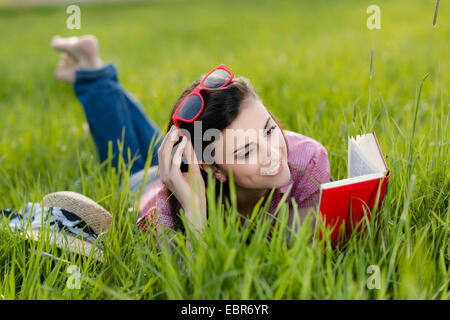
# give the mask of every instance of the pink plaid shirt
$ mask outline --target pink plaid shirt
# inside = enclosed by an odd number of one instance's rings
[[[329,182],[331,177],[327,150],[318,142],[313,139],[295,132],[284,130],[287,141],[288,151],[288,161],[300,168],[305,172],[299,170],[289,163],[288,165],[291,175],[290,181],[284,186],[275,190],[270,205],[269,212],[273,213],[289,186],[293,185],[286,202],[292,209],[291,198],[294,198],[299,208],[313,207],[318,203],[319,187],[309,176],[315,179],[318,184]],[[149,221],[153,224],[159,225],[163,223],[165,227],[173,227],[174,221],[167,198],[170,192],[158,178],[146,191],[141,199],[139,212],[138,227],[142,230],[146,230],[146,222]]]

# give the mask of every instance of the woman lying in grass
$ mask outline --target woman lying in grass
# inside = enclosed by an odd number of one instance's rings
[[[202,229],[208,216],[205,192],[209,170],[215,179],[216,196],[222,184],[224,202],[228,198],[230,172],[234,179],[238,212],[248,218],[259,199],[267,197],[275,187],[268,212],[273,213],[284,194],[290,190],[287,202],[290,207],[289,225],[292,226],[294,212],[291,201],[292,196],[297,203],[301,221],[318,202],[319,184],[330,182],[330,170],[327,151],[320,143],[301,134],[283,129],[279,121],[264,105],[248,79],[234,76],[229,69],[222,65],[194,81],[180,96],[172,109],[166,134],[154,144],[161,131],[144,113],[138,102],[121,87],[117,78],[117,70],[112,63],[104,65],[98,53],[98,41],[93,35],[79,37],[63,38],[57,36],[52,39],[52,48],[63,52],[55,74],[59,80],[73,84],[75,93],[84,109],[101,162],[108,158],[108,142],[112,140],[113,152],[113,165],[117,166],[119,149],[116,142],[122,139],[122,130],[125,129],[124,138],[123,159],[128,159],[128,149],[137,159],[132,165],[132,190],[140,187],[147,157],[151,157],[151,170],[158,168],[159,173],[146,186],[139,205],[138,227],[143,231],[156,227],[156,233],[161,233],[161,226],[185,229],[178,212],[182,207],[187,218],[198,231]],[[205,132],[219,133],[212,140]],[[149,156],[148,151],[152,144],[153,150]],[[195,187],[191,188],[191,177]]]

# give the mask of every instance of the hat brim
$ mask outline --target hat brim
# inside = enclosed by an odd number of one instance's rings
[[[81,194],[69,191],[61,191],[53,193],[44,196],[44,205],[47,207],[57,207],[76,215],[81,219],[98,235],[99,235],[108,230],[111,224],[112,216],[108,211],[91,199]]]
[[[25,235],[26,238],[39,242],[45,242],[49,241],[51,244],[55,245],[61,249],[65,250],[88,257],[92,256],[96,260],[102,262],[104,257],[103,250],[100,246],[98,242],[92,242],[79,236],[75,236],[70,233],[56,230],[50,230],[47,232],[42,232],[42,230],[36,228],[28,231]]]

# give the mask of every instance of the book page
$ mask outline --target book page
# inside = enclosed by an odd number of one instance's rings
[[[379,172],[376,173],[360,176],[348,178],[321,184],[320,189],[321,191],[319,199],[319,204],[321,199],[322,194],[322,190],[330,189],[349,185],[366,181],[374,180],[375,179],[379,179],[383,177],[383,173]]]
[[[360,148],[354,138],[349,138],[348,145],[348,172],[349,178],[360,176],[368,174],[371,174],[379,172],[376,166],[371,162]]]
[[[383,156],[378,148],[376,137],[372,134],[366,134],[366,139],[368,146],[371,150],[371,152],[373,156],[373,163],[375,164],[379,171],[383,172],[387,169],[384,163]]]
[[[363,135],[357,135],[356,139],[355,140],[360,150],[369,161],[375,166],[375,162],[374,158],[377,156],[378,152],[377,150],[374,154],[374,150],[371,147],[371,142],[370,138],[371,134],[367,134]]]
[[[358,145],[363,152],[363,153],[380,172],[384,172],[387,168],[386,168],[384,163],[383,156],[378,148],[376,137],[373,133],[369,133],[362,136],[358,135],[355,140]]]

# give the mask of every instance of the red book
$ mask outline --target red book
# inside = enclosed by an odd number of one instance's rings
[[[382,204],[386,191],[390,175],[390,171],[387,166],[379,145],[375,132],[355,137],[351,137],[348,141],[348,174],[349,178],[322,184],[320,187],[320,193],[319,208],[321,217],[324,222],[327,229],[332,228],[331,239],[335,243],[339,238],[340,228],[344,229],[348,236],[352,233],[353,228],[359,225],[358,231],[360,231],[365,222],[359,224],[366,214],[370,220],[373,213],[377,213]],[[322,237],[322,233],[318,236]]]

